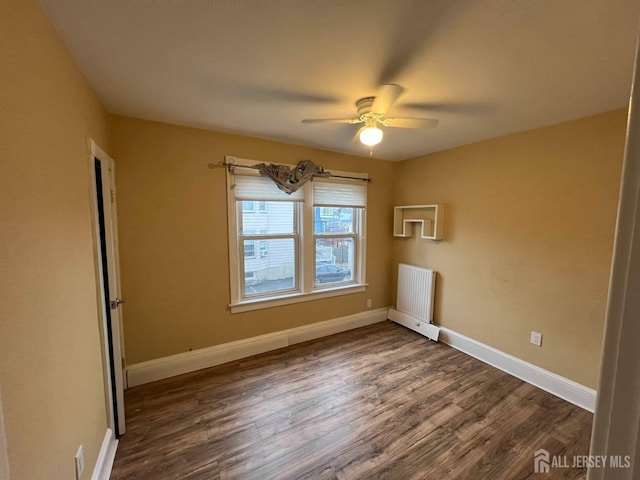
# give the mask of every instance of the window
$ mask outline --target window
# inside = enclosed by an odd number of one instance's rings
[[[244,208],[238,208],[238,242],[242,251],[240,266],[246,280],[249,273],[253,280],[250,285],[245,281],[241,297],[248,298],[287,292],[295,290],[298,284],[297,251],[299,243],[299,202],[281,201],[258,201],[252,202],[256,207],[260,204],[264,204],[264,209],[255,208],[248,211],[244,209],[246,201],[238,200]],[[269,180],[258,177],[255,181]]]
[[[243,212],[266,212],[266,202],[262,201],[242,201],[242,208]]]
[[[268,242],[263,240],[246,240],[244,243],[244,258],[259,258],[266,257],[268,253]]]
[[[343,282],[352,280],[355,266],[355,250],[357,243],[356,229],[354,227],[354,219],[353,208],[345,208],[352,213],[346,216],[347,220],[332,219],[328,222],[323,221],[315,223],[314,237],[316,264],[316,284]],[[320,210],[324,207],[314,207],[315,210]],[[336,212],[343,209],[335,208]]]
[[[333,179],[316,179],[289,196],[278,189],[273,181],[242,165],[252,165],[260,162],[233,159],[235,165],[228,175],[229,251],[231,277],[231,312],[242,311],[306,300],[310,297],[327,296],[365,291],[365,239],[364,232],[366,205],[366,184],[359,180],[342,181]]]

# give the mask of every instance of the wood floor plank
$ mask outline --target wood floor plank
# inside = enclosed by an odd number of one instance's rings
[[[276,454],[273,459],[258,466],[253,465],[248,469],[245,464],[241,470],[236,469],[237,465],[232,465],[222,471],[222,479],[250,478],[279,480],[285,478],[297,479],[308,475],[315,470],[325,467],[330,467],[330,463],[326,461],[336,456],[341,451],[348,448],[357,441],[357,435],[347,426],[342,426],[323,436],[312,438],[307,438],[304,432],[300,432],[302,435],[287,439],[286,446],[294,447],[294,443],[297,448],[281,448],[271,447]]]
[[[169,480],[288,479],[347,480],[372,479],[495,479],[516,480],[533,478],[533,451],[544,447],[553,455],[588,455],[592,414],[572,405],[447,346],[432,341],[390,322],[384,322],[130,389],[126,393],[127,432],[121,439],[111,477],[115,480]],[[556,470],[552,478],[585,478],[585,471],[577,467]]]

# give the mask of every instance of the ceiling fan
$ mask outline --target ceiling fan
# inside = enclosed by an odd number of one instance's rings
[[[386,84],[381,86],[375,96],[362,98],[356,101],[358,117],[354,118],[308,119],[303,119],[301,123],[324,123],[365,124],[358,132],[359,139],[362,143],[371,147],[378,144],[382,140],[383,132],[380,126],[419,129],[426,129],[435,128],[439,123],[437,119],[425,118],[407,118],[401,117],[387,118],[386,113],[404,91],[404,88],[396,84]]]

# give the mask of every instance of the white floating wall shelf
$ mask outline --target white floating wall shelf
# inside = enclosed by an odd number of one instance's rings
[[[444,214],[445,206],[441,204],[432,204],[430,205],[418,205],[394,206],[394,237],[411,237],[414,223],[420,225],[420,239],[441,240],[443,237]]]

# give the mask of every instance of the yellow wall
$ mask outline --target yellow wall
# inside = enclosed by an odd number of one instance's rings
[[[373,298],[373,308],[387,306],[390,300],[391,282],[391,227],[394,164],[372,159],[338,154],[258,139],[170,125],[116,116],[111,116],[113,155],[116,167],[122,282],[122,290],[128,301],[124,310],[125,344],[128,364],[135,363],[364,311],[367,298]],[[368,194],[367,292],[232,315],[229,311],[229,275],[225,173],[222,168],[208,169],[208,163],[222,161],[226,155],[268,162],[296,163],[300,160],[309,159],[324,167],[357,172],[368,172],[373,179]]]
[[[621,110],[470,145],[399,163],[396,177],[396,204],[443,203],[447,205],[444,240],[440,242],[412,239],[395,239],[394,245],[395,260],[433,268],[440,273],[435,312],[436,323],[590,387],[596,388],[625,134],[626,112]],[[531,329],[543,333],[542,348],[528,343]]]
[[[92,136],[108,151],[107,120],[103,108],[35,0],[0,0],[0,373],[0,379],[11,474],[13,480],[75,479],[74,456],[80,444],[84,445],[86,466],[82,479],[89,479],[107,427],[96,296],[89,188],[89,165],[84,136]]]

